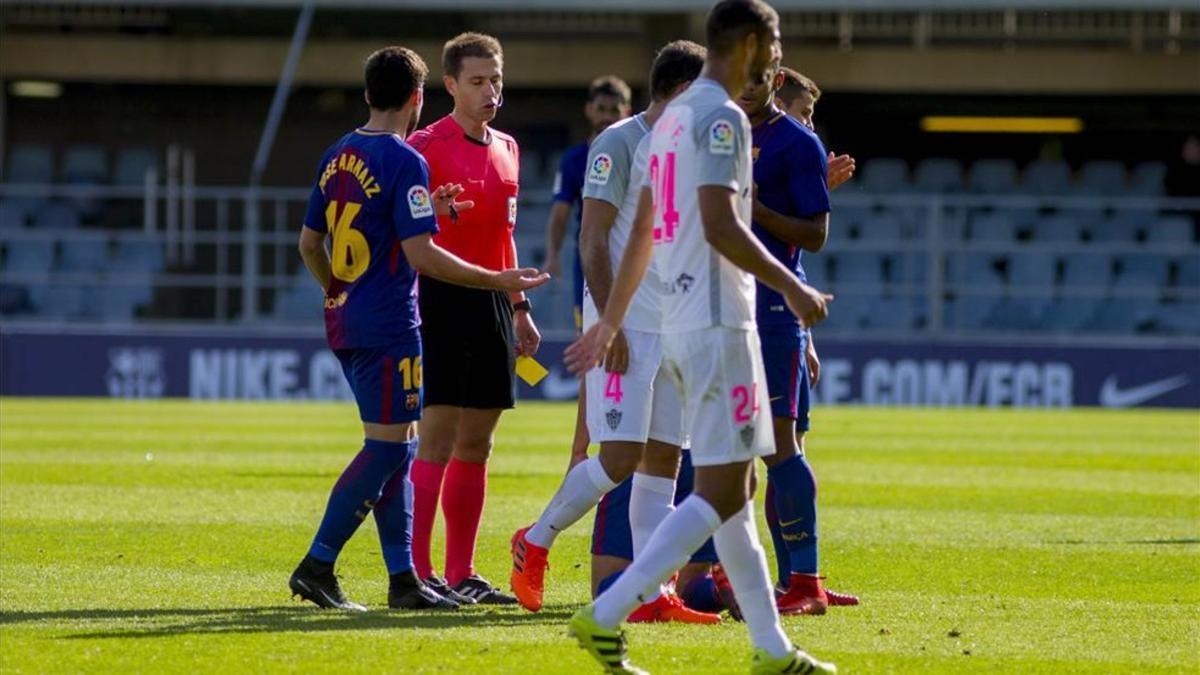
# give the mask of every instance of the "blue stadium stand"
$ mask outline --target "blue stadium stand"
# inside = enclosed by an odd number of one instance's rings
[[[61,172],[63,182],[75,184],[82,183],[90,184],[108,182],[109,177],[108,152],[103,146],[93,145],[73,145],[64,150]]]
[[[876,193],[893,193],[902,192],[908,189],[908,168],[904,160],[896,158],[878,158],[867,160],[864,164],[862,170],[862,186],[865,191]]]
[[[1096,287],[1107,288],[1112,282],[1112,261],[1108,254],[1086,253],[1073,253],[1063,257],[1062,284],[1064,288],[1077,290],[1086,287]]]
[[[1121,196],[1128,194],[1128,187],[1126,179],[1126,168],[1122,163],[1114,160],[1099,160],[1085,163],[1080,170],[1079,177],[1076,183],[1076,193],[1083,195],[1098,195]]]
[[[1186,216],[1168,216],[1160,219],[1148,226],[1145,231],[1145,242],[1156,244],[1167,244],[1190,245],[1194,243],[1194,222]]]
[[[166,263],[162,245],[153,241],[132,239],[121,239],[117,245],[114,268],[119,270],[153,272],[161,271]]]
[[[152,168],[158,168],[158,153],[151,149],[143,147],[136,147],[119,150],[116,156],[115,168],[113,174],[113,182],[117,185],[144,185],[146,171]]]
[[[1016,240],[1018,225],[1011,216],[1001,213],[990,213],[973,218],[969,227],[969,242],[973,244],[986,244],[1011,243]]]
[[[1020,187],[1025,191],[1041,195],[1064,195],[1071,192],[1071,171],[1066,162],[1050,160],[1036,160],[1026,167]]]
[[[1011,194],[1017,191],[1018,185],[1018,174],[1016,162],[1006,159],[982,159],[975,162],[970,172],[968,186],[972,192],[984,194]]]
[[[926,193],[952,193],[961,192],[963,185],[963,172],[962,167],[957,160],[945,158],[930,158],[919,161],[914,176],[914,186],[918,191]]]
[[[872,216],[859,222],[858,229],[858,238],[862,241],[874,244],[898,244],[904,238],[902,223],[898,217],[886,213]]]
[[[26,225],[26,215],[23,209],[17,204],[15,204],[8,200],[0,200],[0,231],[9,230],[18,230],[23,229]]]
[[[6,174],[6,181],[12,183],[48,183],[52,182],[54,174],[53,154],[51,148],[45,145],[29,143],[14,143],[9,152]]]
[[[1083,241],[1086,228],[1084,219],[1074,214],[1068,213],[1060,213],[1040,219],[1030,230],[1032,240],[1041,243],[1079,244]]]
[[[1161,254],[1151,253],[1129,253],[1118,256],[1116,262],[1117,271],[1114,281],[1114,287],[1124,289],[1142,289],[1148,291],[1154,291],[1160,287],[1165,286],[1168,280],[1168,257]]]
[[[47,202],[40,206],[33,214],[33,223],[35,228],[46,230],[70,230],[78,228],[81,224],[81,218],[79,212],[70,204],[62,202]]]
[[[69,272],[99,272],[109,268],[109,240],[107,236],[99,232],[81,231],[63,239],[60,245],[61,254],[58,267],[58,271]]]
[[[1131,194],[1146,196],[1161,196],[1164,192],[1165,181],[1167,170],[1165,163],[1161,162],[1146,162],[1136,165],[1131,173],[1129,187]]]
[[[1110,216],[1093,227],[1091,233],[1091,241],[1102,243],[1110,243],[1131,244],[1138,241],[1144,231],[1155,219],[1155,214],[1152,210],[1138,209],[1117,209]]]
[[[17,240],[8,242],[4,268],[6,272],[19,275],[23,278],[28,277],[30,282],[39,281],[54,268],[55,256],[54,241],[40,240]]]

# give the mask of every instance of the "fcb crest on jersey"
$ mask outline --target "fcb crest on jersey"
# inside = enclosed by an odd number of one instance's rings
[[[728,155],[732,155],[734,151],[734,131],[732,123],[727,120],[716,120],[710,127],[709,132],[709,150],[711,154]]]
[[[415,185],[408,190],[407,197],[410,213],[413,218],[419,218],[428,217],[434,215],[434,208],[431,201],[429,193],[426,187],[419,185]]]
[[[516,197],[514,196],[508,198],[508,221],[510,225],[515,225],[517,220],[518,201]]]
[[[609,410],[606,414],[606,421],[611,430],[615,431],[618,427],[623,416],[622,412],[614,408]]]
[[[613,163],[611,156],[607,153],[600,153],[595,158],[592,163],[588,172],[587,181],[592,184],[599,185],[607,185],[612,171]]]

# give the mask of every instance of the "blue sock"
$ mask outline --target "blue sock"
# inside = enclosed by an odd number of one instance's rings
[[[692,578],[680,592],[680,597],[688,608],[701,612],[718,613],[725,608],[720,598],[716,584],[711,574],[703,574]]]
[[[764,514],[772,540],[774,553],[776,559],[778,584],[784,588],[788,587],[790,579],[791,565],[786,543],[783,538],[776,507],[775,484],[772,474],[768,471],[767,485],[764,498]]]
[[[386,482],[408,459],[407,445],[366,439],[362,449],[346,468],[332,489],[324,516],[309,551],[309,555],[318,560],[332,564],[345,544],[374,507]]]
[[[596,597],[603,593],[616,582],[624,570],[621,570],[610,575],[601,580],[597,585]]]
[[[412,458],[416,456],[417,442],[415,438],[409,442],[388,444],[394,447],[393,452],[401,454],[405,457],[403,464],[397,468],[384,486],[380,497],[375,506],[374,513],[384,559],[388,574],[393,575],[413,569],[411,545],[412,541],[413,489],[409,474]]]
[[[818,569],[816,493],[817,487],[814,474],[802,453],[768,470],[769,479],[775,482],[775,504],[782,537],[787,549],[791,574],[816,574]]]

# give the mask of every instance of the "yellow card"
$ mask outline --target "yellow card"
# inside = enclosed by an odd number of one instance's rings
[[[535,386],[545,377],[549,374],[548,370],[534,358],[526,356],[518,356],[516,360],[515,371],[518,376],[531,386]]]

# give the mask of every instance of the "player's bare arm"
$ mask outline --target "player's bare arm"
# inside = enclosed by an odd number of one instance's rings
[[[599,314],[605,312],[613,281],[610,259],[609,234],[619,212],[616,206],[602,199],[584,198],[583,205],[580,238],[580,246],[583,263],[583,268],[588,290]],[[628,346],[622,332],[618,330],[604,358],[604,366],[607,372],[624,373],[629,365]]]
[[[298,246],[305,266],[320,285],[323,290],[327,290],[331,282],[331,265],[328,253],[324,245],[326,234],[307,227],[302,227]]]
[[[550,277],[534,268],[516,268],[500,271],[492,271],[465,261],[435,244],[428,233],[405,239],[401,244],[406,258],[413,267],[421,273],[447,282],[470,287],[500,290],[510,292],[521,292],[544,284]]]
[[[698,202],[706,240],[715,249],[732,263],[783,294],[789,307],[807,328],[824,319],[827,314],[827,303],[833,298],[801,282],[786,268],[773,258],[737,215],[736,192],[722,186],[701,186],[698,191]]]
[[[643,279],[651,261],[653,250],[653,198],[649,187],[643,187],[627,244],[614,282],[600,320],[565,351],[564,361],[569,371],[577,375],[585,372],[596,365],[607,351],[622,323],[638,287]]]
[[[771,209],[756,199],[753,204],[753,219],[775,237],[793,246],[797,246],[809,252],[819,252],[827,242],[829,222],[829,213],[825,212],[809,217],[794,217],[781,214]]]

